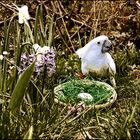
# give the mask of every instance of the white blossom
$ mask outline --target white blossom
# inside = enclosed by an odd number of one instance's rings
[[[42,63],[42,55],[44,55],[51,51],[50,47],[46,46],[42,47],[37,44],[34,44],[33,47],[35,51],[37,57],[35,58],[37,58],[37,62],[40,63]]]
[[[18,15],[20,25],[21,24],[25,23],[26,25],[27,21],[27,20],[31,19],[30,18],[28,10],[28,7],[25,5],[20,8],[18,8],[18,12],[19,10]]]
[[[7,51],[3,51],[3,55],[8,55],[8,52]]]
[[[37,45],[39,44],[35,44],[34,43],[33,48],[36,53],[40,48],[41,50],[41,46]]]
[[[0,60],[3,60],[3,55],[0,55]]]

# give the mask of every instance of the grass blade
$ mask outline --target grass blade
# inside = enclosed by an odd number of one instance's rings
[[[37,20],[35,20],[34,33],[34,42],[37,43],[38,41],[37,32],[38,34],[38,29],[39,15],[39,8],[37,6],[35,18]]]
[[[51,47],[53,41],[54,29],[54,20],[55,16],[54,18],[55,15],[53,15],[52,18],[50,25],[49,32],[48,42],[48,46]]]
[[[33,126],[31,126],[24,137],[24,139],[32,139],[33,133]]]
[[[18,80],[13,92],[12,95],[10,102],[9,107],[11,110],[15,110],[18,106],[19,107],[22,100],[23,99],[26,88],[29,82],[34,69],[35,62],[34,62],[29,66],[28,66],[24,72],[23,72],[21,76]]]

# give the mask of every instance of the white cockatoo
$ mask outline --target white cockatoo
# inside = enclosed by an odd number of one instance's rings
[[[111,84],[115,87],[116,86],[115,77],[116,70],[116,66],[113,59],[109,53],[108,53],[111,48],[112,48],[112,44],[110,40],[109,40],[107,36],[103,35],[102,35],[95,38],[85,45],[84,47],[77,50],[76,53],[81,59],[81,66],[82,74],[85,75],[89,74],[89,72],[96,76],[106,76],[110,78],[110,80]]]

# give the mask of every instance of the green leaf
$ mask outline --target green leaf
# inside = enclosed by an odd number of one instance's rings
[[[31,65],[26,68],[26,69],[22,74],[18,80],[13,92],[12,95],[9,105],[9,107],[12,111],[19,107],[23,99],[25,91],[27,87],[29,82],[34,69],[35,62],[34,61]]]
[[[37,6],[35,18],[37,20],[35,20],[34,33],[34,42],[37,43],[38,41],[37,32],[38,34],[38,29],[39,15],[39,8]]]
[[[51,47],[53,41],[54,29],[55,24],[54,19],[55,21],[55,15],[53,14],[50,25],[49,30],[48,44],[49,47]]]

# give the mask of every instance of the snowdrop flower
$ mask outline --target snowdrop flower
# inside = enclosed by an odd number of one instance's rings
[[[28,7],[25,5],[21,7],[22,8],[17,7],[19,12],[18,13],[19,23],[22,24],[24,23],[27,24],[27,20],[31,19],[30,18],[28,10]]]

